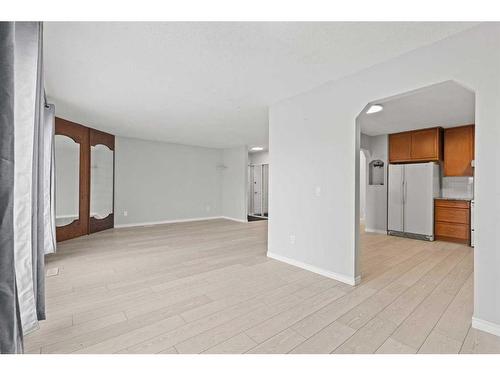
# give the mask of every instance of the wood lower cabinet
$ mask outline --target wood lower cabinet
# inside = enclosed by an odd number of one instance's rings
[[[468,209],[460,209],[449,207],[443,207],[439,206],[439,209],[436,211],[435,216],[437,222],[448,222],[465,224],[469,224],[470,221]]]
[[[392,134],[389,135],[389,163],[396,163],[421,162],[434,161],[440,161],[442,158],[442,137],[443,129],[439,127],[434,128]]]
[[[435,239],[440,240],[463,243],[470,245],[470,234],[471,230],[470,225],[470,201],[453,200],[435,199]]]
[[[444,134],[444,165],[443,172],[445,177],[464,176],[473,176],[472,162],[474,159],[474,149],[475,127],[474,125],[466,125],[468,126],[463,126],[445,129]]]

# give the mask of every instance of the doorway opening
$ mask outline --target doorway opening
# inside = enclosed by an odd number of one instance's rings
[[[357,172],[356,195],[355,273],[360,278],[370,266],[362,261],[363,252],[375,242],[385,243],[387,247],[400,241],[397,236],[411,238],[407,241],[428,240],[430,245],[436,241],[446,241],[474,247],[474,168],[475,92],[453,81],[446,81],[394,96],[369,102],[356,119],[356,129],[359,148],[356,155]]]
[[[249,151],[248,180],[248,197],[248,221],[268,220],[269,216],[269,154],[267,150],[262,150],[257,152]]]
[[[268,193],[269,171],[269,164],[262,164],[258,165],[249,165],[248,169],[249,179],[248,221],[267,220],[269,216],[268,203]]]

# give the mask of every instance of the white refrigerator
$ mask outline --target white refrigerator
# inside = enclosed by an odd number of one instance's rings
[[[438,163],[416,163],[414,164],[389,164],[388,189],[388,233],[391,235],[396,235],[420,239],[430,240],[434,240],[434,198],[440,197],[440,169]]]

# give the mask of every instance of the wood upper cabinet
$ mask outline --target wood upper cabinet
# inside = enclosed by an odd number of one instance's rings
[[[445,129],[444,136],[444,176],[473,176],[472,160],[474,160],[474,151],[475,125],[466,125],[468,126],[463,126]]]
[[[389,134],[389,156],[390,162],[399,161],[404,161],[411,160],[411,132],[404,132],[406,133]]]
[[[412,132],[412,145],[411,152],[412,160],[417,161],[439,161],[442,157],[442,128],[433,128],[431,129],[427,129],[415,131]]]
[[[442,128],[437,127],[437,128],[426,129],[392,134],[389,135],[389,161],[392,163],[415,162],[436,161],[442,160]]]

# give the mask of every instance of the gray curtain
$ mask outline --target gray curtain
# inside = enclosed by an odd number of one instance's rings
[[[39,199],[43,200],[43,208],[40,213],[39,217],[39,221],[43,223],[43,246],[45,254],[55,253],[56,249],[56,236],[55,213],[55,148],[54,144],[55,130],[55,106],[52,104],[48,104],[45,99],[45,104],[43,110],[42,135],[43,150],[40,153],[44,156],[40,166],[40,171],[43,170],[42,183],[39,193]],[[39,236],[41,242],[42,237]]]
[[[34,127],[33,152],[32,187],[32,248],[34,293],[35,297],[37,320],[45,320],[45,299],[44,276],[44,227],[43,223],[44,205],[44,196],[43,192],[44,188],[43,180],[44,172],[44,122],[43,124],[44,116],[45,102],[43,72],[43,53],[42,46],[43,36],[42,24],[38,23],[38,50],[37,61]]]
[[[33,226],[33,203],[37,201],[33,195],[33,166],[36,129],[37,75],[38,71],[39,43],[39,25],[35,22],[15,22],[15,38],[14,53],[15,57],[14,106],[14,132],[15,140],[14,155],[15,161],[14,174],[14,246],[16,278],[23,331],[26,334],[38,328],[38,322],[36,308],[36,274],[37,260],[34,256],[33,248],[37,246],[33,242],[32,230]]]
[[[22,337],[38,328],[38,321],[45,319],[44,255],[55,251],[54,186],[54,107],[45,103],[43,73],[42,24],[37,22],[0,23],[1,89],[0,93],[1,111],[0,148],[1,162],[0,217],[1,221],[0,255],[0,353],[22,353]]]
[[[13,23],[0,22],[0,353],[18,353],[22,351],[22,332],[17,295],[15,267],[14,248],[13,206],[14,198],[14,44],[15,32]]]
[[[45,254],[54,253],[56,248],[55,225],[55,210],[54,191],[55,175],[54,164],[55,154],[54,150],[55,114],[55,109],[54,105],[45,104],[44,99],[43,86],[41,86],[40,95],[40,103],[36,103],[39,110],[35,124],[33,183],[32,222],[32,238],[33,274],[37,320],[46,320],[45,307],[45,269],[44,264]]]

